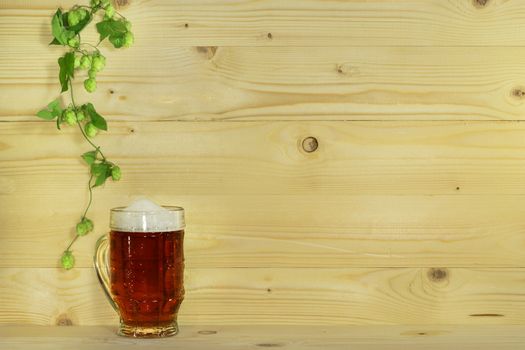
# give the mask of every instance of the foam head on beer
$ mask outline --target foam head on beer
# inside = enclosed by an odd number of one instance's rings
[[[159,232],[176,231],[184,229],[185,225],[184,216],[184,210],[179,207],[163,207],[148,199],[144,198],[140,198],[132,202],[129,206],[125,207],[116,208],[111,211],[110,224],[112,230],[127,232]]]

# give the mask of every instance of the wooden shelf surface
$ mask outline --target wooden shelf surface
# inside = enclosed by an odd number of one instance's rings
[[[211,349],[215,350],[230,349],[332,349],[377,350],[382,349],[395,350],[418,349],[433,350],[437,349],[488,350],[525,349],[525,325],[505,326],[499,325],[445,326],[419,326],[415,325],[401,326],[323,326],[316,327],[252,325],[248,326],[182,326],[179,334],[175,337],[162,339],[135,339],[119,337],[115,333],[116,327],[108,326],[75,326],[65,327],[25,326],[0,326],[0,349],[16,350],[21,349],[69,349],[73,350],[94,349],[99,350],[110,349],[114,350],[127,349],[177,349],[192,350]]]

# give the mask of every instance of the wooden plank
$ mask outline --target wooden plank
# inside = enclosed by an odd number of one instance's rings
[[[121,183],[108,185],[101,191],[96,190],[94,211],[90,215],[97,224],[95,233],[81,240],[75,247],[79,266],[90,266],[94,240],[107,231],[109,208],[129,203],[137,195],[146,194],[160,203],[183,205],[187,210],[188,224],[186,246],[188,267],[321,267],[372,266],[523,266],[525,241],[522,232],[525,165],[522,152],[525,144],[523,123],[501,122],[373,122],[308,122],[240,123],[138,122],[110,124],[110,133],[99,138],[109,156],[123,167],[124,177]],[[88,149],[74,130],[66,128],[59,134],[51,123],[30,123],[0,123],[0,178],[1,266],[55,267],[60,254],[73,234],[72,230],[87,198],[87,173],[78,156]],[[300,141],[309,134],[318,137],[320,147],[315,153],[300,151]]]
[[[187,269],[185,278],[186,296],[179,315],[181,325],[280,324],[328,325],[333,324],[400,324],[421,325],[444,324],[524,324],[525,304],[523,269],[507,268],[449,268],[339,268],[335,269],[313,268],[253,268],[247,269],[211,268],[207,269]],[[83,325],[118,324],[116,316],[104,297],[91,268],[79,268],[68,271],[51,268],[0,268],[0,324]]]
[[[255,349],[273,347],[289,350],[300,349],[346,349],[350,347],[354,350],[421,350],[490,350],[494,349],[509,350],[522,350],[524,339],[524,327],[519,325],[513,326],[437,326],[317,326],[313,332],[311,326],[297,326],[247,325],[231,326],[214,325],[210,326],[184,326],[175,338],[149,340],[124,338],[116,336],[114,327],[106,326],[65,327],[11,326],[0,327],[0,344],[14,350],[36,349],[41,350],[53,350],[59,347],[73,347],[79,350],[96,348],[101,350],[140,349],[146,348],[165,349],[181,348],[191,350],[215,349],[219,350],[244,349]]]
[[[108,66],[98,77],[99,88],[96,94],[83,93],[81,73],[76,89],[78,101],[91,100],[102,114],[113,120],[331,120],[522,120],[525,113],[525,87],[520,77],[525,75],[525,69],[521,58],[525,56],[525,48],[494,47],[458,48],[431,47],[427,48],[371,47],[357,49],[350,47],[311,48],[283,47],[153,47],[146,41],[127,51],[107,50]],[[0,86],[1,120],[36,120],[35,113],[59,94],[56,61],[61,49],[47,47],[44,39],[28,38],[25,46],[7,46],[0,56]],[[66,93],[64,102],[70,103]]]
[[[525,4],[519,1],[437,0],[416,1],[412,0],[391,1],[387,0],[370,1],[364,0],[341,1],[333,0],[289,0],[243,1],[221,0],[157,0],[153,1],[121,1],[130,6],[122,6],[121,11],[133,22],[138,42],[147,42],[153,45],[180,46],[200,45],[286,46],[367,46],[371,45],[388,46],[394,45],[407,46],[464,46],[507,45],[522,46],[525,42],[523,36],[524,24],[520,17],[525,11]],[[53,10],[60,5],[68,8],[77,2],[72,0],[50,0],[34,2],[13,0],[4,0],[1,4],[2,28],[10,28],[18,33],[40,33],[49,20]],[[4,32],[2,40],[9,35]]]

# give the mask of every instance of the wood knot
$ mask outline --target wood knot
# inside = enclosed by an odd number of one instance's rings
[[[476,8],[482,8],[486,6],[489,2],[489,0],[472,0],[473,4]]]
[[[259,347],[265,347],[269,348],[274,347],[282,347],[286,345],[282,343],[259,343],[255,345]]]
[[[56,320],[56,325],[59,326],[73,326],[73,322],[66,314],[62,314],[58,316]]]
[[[125,5],[129,5],[130,1],[128,0],[115,0],[114,3],[116,6],[116,8],[121,8],[127,6]]]
[[[217,331],[211,330],[201,330],[203,331],[198,331],[198,334],[205,335],[212,335],[217,334]]]
[[[273,37],[272,33],[268,32],[267,34],[267,38],[270,40],[274,39],[273,38]]]
[[[216,46],[199,46],[197,47],[196,48],[197,52],[201,54],[207,58],[209,60],[211,60],[215,55],[218,49],[218,47]]]
[[[504,315],[503,314],[489,313],[482,313],[478,314],[471,314],[468,316],[473,317],[504,317]]]
[[[114,94],[115,92],[115,90],[111,89],[108,90],[109,94]]]
[[[311,153],[317,150],[319,145],[318,140],[314,137],[313,137],[309,136],[311,137],[306,137],[302,142],[302,147],[305,152],[310,153]]]
[[[518,87],[511,90],[511,96],[515,97],[516,98],[520,99],[525,97],[525,93],[524,89]]]
[[[448,270],[444,268],[432,268],[428,270],[427,275],[430,281],[435,282],[441,282],[447,279],[448,279]]]

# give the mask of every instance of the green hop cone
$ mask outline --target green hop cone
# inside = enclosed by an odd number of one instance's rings
[[[77,48],[80,44],[79,39],[76,37],[69,39],[68,42],[68,46],[72,47],[73,48]]]
[[[111,170],[111,176],[113,181],[119,181],[121,178],[121,171],[120,167],[116,166],[114,166]]]
[[[127,31],[131,31],[132,25],[130,21],[126,20],[124,23],[127,30]]]
[[[97,72],[102,70],[105,66],[105,57],[101,55],[96,55],[98,56],[94,56],[92,60],[92,68],[96,70]]]
[[[88,71],[88,75],[90,79],[94,79],[96,78],[97,70],[93,67]]]
[[[93,229],[93,224],[91,220],[86,218],[83,218],[76,226],[76,231],[79,236],[83,236],[92,231]]]
[[[129,32],[126,32],[123,38],[123,46],[127,48],[129,48],[134,42],[134,37],[133,33],[128,31]]]
[[[93,221],[87,218],[84,218],[84,222],[87,228],[88,232],[91,232],[93,230],[94,226],[93,222],[91,222]]]
[[[80,61],[81,61],[80,57],[76,56],[75,57],[74,64],[74,68],[76,69],[80,67]]]
[[[77,12],[78,12],[80,21],[82,21],[86,18],[88,14],[87,10],[86,10],[82,8],[78,9]]]
[[[67,124],[71,125],[74,125],[76,122],[76,114],[73,110],[69,109],[64,110],[63,119]]]
[[[90,93],[95,91],[97,86],[96,81],[95,79],[91,78],[84,80],[84,86],[86,90],[86,91],[90,92]]]
[[[96,6],[100,4],[100,0],[91,0],[91,3],[92,7]]]
[[[96,136],[98,132],[98,129],[91,123],[87,123],[85,126],[85,132],[87,136],[92,138]]]
[[[75,259],[71,251],[67,250],[68,251],[64,251],[61,257],[61,265],[64,269],[68,270],[74,267],[75,263]]]
[[[80,221],[76,226],[76,231],[77,235],[82,236],[86,235],[88,232],[87,227],[83,221]]]
[[[76,113],[76,120],[79,122],[83,121],[85,118],[85,113],[84,115],[83,111],[79,110]]]
[[[90,55],[83,55],[80,61],[80,68],[85,69],[90,69],[92,60]]]
[[[114,18],[113,17],[115,13],[115,9],[110,3],[105,9],[105,17],[108,19]]]
[[[80,21],[80,14],[78,11],[74,10],[72,11],[70,11],[67,16],[67,21],[69,26],[73,26],[77,25]]]

